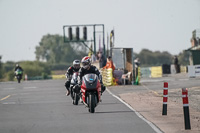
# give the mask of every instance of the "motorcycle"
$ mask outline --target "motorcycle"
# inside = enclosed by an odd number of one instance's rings
[[[22,70],[18,69],[15,71],[15,74],[18,82],[19,84],[22,78]]]
[[[83,101],[83,102],[86,106],[87,108],[88,106],[88,110],[90,113],[94,113],[95,112],[95,108],[101,100],[101,87],[100,83],[98,79],[98,76],[95,74],[85,74],[87,75],[83,76],[82,80],[81,91],[81,97]]]
[[[74,105],[78,105],[78,102],[80,98],[79,93],[75,93],[73,87],[74,89],[74,86],[78,84],[78,72],[74,72],[72,76],[71,83],[70,84],[70,88],[71,94],[72,102]]]

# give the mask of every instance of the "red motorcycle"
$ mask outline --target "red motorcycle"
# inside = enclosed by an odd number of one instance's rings
[[[88,109],[90,113],[94,113],[95,111],[95,107],[97,106],[101,99],[101,86],[97,75],[95,74],[86,74],[82,79],[81,91],[81,95],[83,102],[89,109]]]

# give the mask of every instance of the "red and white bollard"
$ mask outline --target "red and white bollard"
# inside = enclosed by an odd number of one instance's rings
[[[168,93],[168,83],[166,82],[164,82],[163,95],[163,106],[162,115],[167,115],[167,107]]]
[[[182,93],[183,107],[184,114],[185,128],[186,129],[190,130],[191,129],[190,122],[189,107],[188,95],[188,91],[187,88],[182,88]]]

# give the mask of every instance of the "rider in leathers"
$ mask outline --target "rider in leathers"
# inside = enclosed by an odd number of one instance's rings
[[[68,96],[70,93],[70,88],[69,90],[70,87],[71,79],[74,72],[79,72],[80,66],[80,61],[78,60],[74,60],[73,62],[73,66],[69,67],[66,73],[66,77],[67,79],[65,83],[65,86],[67,90],[66,95]]]
[[[22,74],[23,76],[23,71],[22,67],[18,64],[16,64],[15,71],[16,72],[18,68],[21,72],[22,70]],[[16,73],[15,76],[17,76]]]
[[[99,78],[101,86],[102,92],[102,94],[105,90],[105,86],[103,84],[101,75],[99,71],[95,66],[91,65],[91,61],[90,57],[86,56],[81,60],[82,66],[79,71],[78,82],[78,86],[79,90],[82,84],[82,77],[87,74],[91,73],[96,74]]]

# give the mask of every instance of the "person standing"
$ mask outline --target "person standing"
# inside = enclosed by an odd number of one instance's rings
[[[97,54],[97,61],[99,61],[99,67],[102,68],[106,65],[106,59],[102,52],[100,50]]]
[[[179,73],[179,68],[178,61],[178,57],[176,56],[174,56],[174,64],[176,72],[177,73]]]
[[[115,67],[113,63],[112,58],[110,55],[107,59],[107,62],[106,65],[102,68],[107,69],[112,68],[113,72],[115,69]]]

